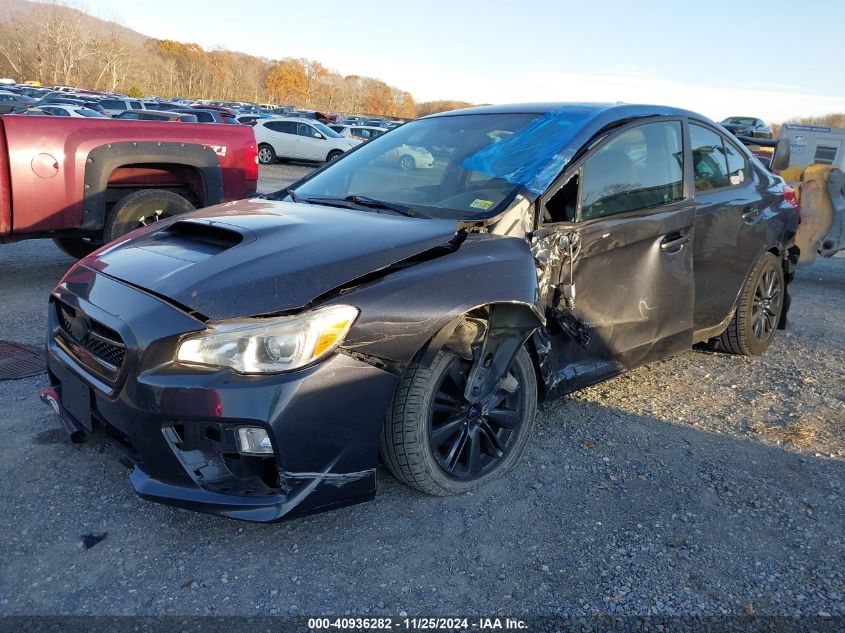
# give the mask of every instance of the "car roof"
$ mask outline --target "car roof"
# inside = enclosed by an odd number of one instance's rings
[[[468,114],[518,114],[522,113],[537,114],[544,114],[568,110],[573,112],[578,111],[586,113],[614,113],[620,118],[633,118],[645,116],[693,116],[697,118],[707,118],[695,113],[677,108],[659,105],[616,103],[572,102],[544,102],[538,103],[510,104],[477,106],[428,115],[432,118],[443,116],[454,116]]]

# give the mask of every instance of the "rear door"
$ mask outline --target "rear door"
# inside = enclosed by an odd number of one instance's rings
[[[548,245],[562,237],[574,243],[575,259],[570,269],[568,248],[564,245],[548,252],[550,286],[558,288],[547,296],[553,304],[567,283],[576,285],[575,314],[592,329],[590,343],[584,348],[559,328],[552,338],[552,363],[557,378],[568,391],[655,359],[690,348],[692,341],[694,289],[692,248],[694,213],[684,172],[683,121],[679,119],[634,123],[613,133],[588,153],[581,164],[568,172],[566,183],[553,186],[543,201],[544,224],[536,235]]]
[[[766,248],[766,206],[759,193],[754,175],[743,151],[714,128],[702,122],[691,120],[689,127],[691,157],[696,205],[694,254],[695,260],[695,327],[699,332],[719,327],[728,317],[743,284],[754,262]]]
[[[270,133],[270,141],[277,156],[281,158],[291,158],[295,157],[295,143],[296,123],[288,121],[270,121],[262,124]]]

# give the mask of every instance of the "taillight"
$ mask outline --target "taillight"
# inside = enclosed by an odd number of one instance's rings
[[[796,211],[796,212],[800,214],[800,202],[796,193],[792,187],[788,185],[784,184],[782,187],[782,191],[785,199]]]
[[[259,173],[259,164],[258,153],[256,143],[253,141],[245,145],[243,150],[244,168],[244,179],[250,181],[257,181]]]

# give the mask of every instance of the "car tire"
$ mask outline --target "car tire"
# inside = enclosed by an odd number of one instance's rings
[[[194,206],[184,197],[170,191],[157,189],[150,189],[136,191],[124,197],[117,202],[108,216],[104,231],[105,242],[116,239],[140,227],[195,210]]]
[[[54,242],[59,249],[66,254],[76,259],[80,259],[86,256],[102,246],[102,242],[93,241],[89,238],[53,238]]]
[[[326,161],[327,163],[335,160],[340,157],[343,153],[342,151],[338,150],[333,150],[328,153]]]
[[[277,162],[277,157],[275,153],[274,149],[271,145],[267,144],[260,144],[258,147],[258,158],[260,164],[271,164]]]
[[[412,156],[408,155],[402,155],[399,159],[399,164],[400,168],[406,171],[412,170],[416,168],[416,164],[415,160]]]
[[[743,355],[762,355],[771,343],[781,317],[786,288],[783,270],[780,261],[774,254],[767,252],[756,261],[741,291],[733,318],[727,328],[717,340],[717,349],[724,352]]]
[[[504,475],[518,463],[531,436],[537,409],[537,382],[532,362],[526,350],[521,348],[511,366],[510,376],[516,379],[518,387],[484,416],[468,416],[470,408],[461,394],[449,403],[449,389],[457,396],[461,388],[455,377],[463,374],[464,381],[470,363],[448,350],[440,351],[430,368],[412,364],[403,376],[386,419],[381,438],[382,457],[388,468],[399,481],[426,493],[439,496],[459,494],[475,489]],[[473,444],[485,452],[477,457],[482,460],[483,469],[473,474],[469,473]],[[502,412],[513,418],[507,423],[515,428],[504,428],[493,421],[493,415],[502,416]],[[490,432],[498,435],[499,447],[504,449],[499,457],[492,454],[496,449],[488,438]],[[448,472],[449,458],[455,455],[455,469]],[[450,435],[448,425],[453,425],[454,433]],[[434,447],[441,440],[440,448]]]

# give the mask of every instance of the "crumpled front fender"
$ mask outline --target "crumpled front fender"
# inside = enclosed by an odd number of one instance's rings
[[[527,241],[521,238],[505,237],[486,234],[471,234],[457,250],[446,255],[389,272],[384,276],[344,291],[330,302],[354,305],[360,309],[360,317],[344,342],[344,351],[368,355],[405,365],[446,325],[477,307],[496,304],[522,304],[534,315],[538,326],[546,324],[541,304],[535,263]]]

